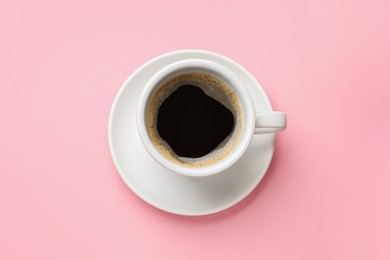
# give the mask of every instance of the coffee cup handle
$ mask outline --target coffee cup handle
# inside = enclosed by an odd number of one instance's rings
[[[274,133],[282,131],[286,128],[287,119],[286,121],[286,115],[284,112],[274,111],[264,111],[262,112],[257,112],[256,114],[255,129],[254,134],[261,134]]]

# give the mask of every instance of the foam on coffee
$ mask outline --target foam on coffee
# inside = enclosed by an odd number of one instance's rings
[[[224,82],[209,74],[197,72],[186,73],[176,76],[161,84],[151,96],[148,102],[146,114],[146,123],[149,135],[152,142],[162,154],[170,160],[178,164],[188,167],[199,167],[211,165],[225,158],[232,150],[238,142],[242,126],[242,118],[239,100],[234,92]],[[207,155],[197,158],[180,157],[175,153],[167,142],[163,140],[159,134],[157,127],[157,117],[159,108],[164,101],[175,91],[180,87],[185,85],[190,85],[198,87],[203,90],[205,94],[219,102],[232,112],[234,119],[234,126],[232,132],[212,151]]]

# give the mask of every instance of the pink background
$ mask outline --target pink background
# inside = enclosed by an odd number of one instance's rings
[[[231,1],[131,1],[127,0],[99,1],[27,1],[1,0],[0,10],[0,259],[288,259],[390,259],[390,1],[321,0]],[[267,91],[275,109],[288,113],[289,127],[277,137],[275,157],[266,176],[256,190],[240,204],[218,214],[201,217],[182,217],[160,211],[145,203],[129,190],[117,173],[108,151],[107,130],[109,113],[115,96],[123,82],[136,68],[157,55],[174,50],[188,48],[211,50],[233,58],[254,74]]]

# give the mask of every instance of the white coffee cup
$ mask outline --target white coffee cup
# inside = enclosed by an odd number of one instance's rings
[[[154,159],[163,166],[172,171],[186,176],[197,177],[201,177],[208,176],[222,172],[233,165],[246,151],[252,139],[254,134],[260,134],[275,133],[286,129],[286,117],[285,113],[276,111],[255,111],[253,102],[249,92],[243,83],[231,70],[220,64],[208,60],[198,59],[187,59],[169,64],[157,72],[147,83],[141,95],[138,106],[137,117],[137,125],[140,138],[145,148]],[[226,155],[222,158],[199,166],[188,165],[179,163],[160,150],[152,140],[148,130],[148,126],[146,121],[147,113],[147,108],[151,98],[162,85],[169,80],[180,75],[193,72],[209,74],[223,82],[234,92],[240,105],[241,127],[237,140]],[[190,159],[193,161],[205,159],[203,157],[198,159]],[[188,158],[181,158],[185,160]]]

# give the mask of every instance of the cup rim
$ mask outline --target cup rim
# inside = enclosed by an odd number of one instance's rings
[[[244,154],[252,139],[255,127],[255,111],[253,102],[250,94],[243,82],[230,70],[223,66],[215,62],[202,59],[186,59],[169,64],[160,70],[147,82],[139,100],[137,112],[137,127],[140,138],[145,148],[152,157],[161,165],[172,171],[186,176],[195,177],[201,177],[213,175],[221,172],[233,165]],[[242,131],[239,138],[238,142],[225,158],[215,163],[206,166],[196,167],[186,167],[173,162],[160,153],[151,140],[150,140],[145,121],[147,105],[150,97],[156,87],[160,86],[163,81],[172,76],[191,71],[194,71],[217,74],[227,85],[231,87],[238,97],[240,102],[243,119]]]

